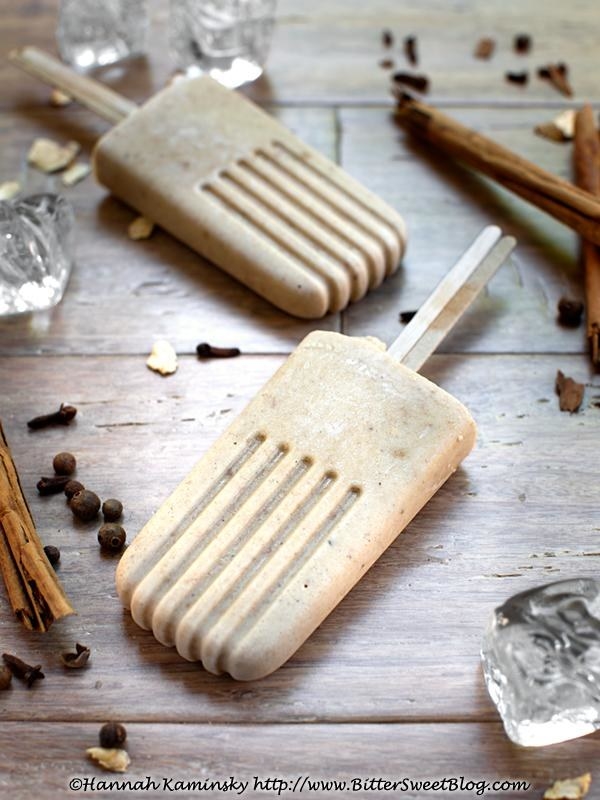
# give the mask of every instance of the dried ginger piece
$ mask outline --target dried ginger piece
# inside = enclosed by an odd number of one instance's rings
[[[563,372],[559,370],[557,372],[555,387],[559,397],[559,406],[561,411],[576,412],[579,408],[583,399],[584,393],[584,384],[576,382],[572,378],[564,376]]]
[[[138,240],[145,239],[150,237],[154,228],[154,223],[143,216],[138,216],[128,225],[128,235],[131,240]]]
[[[589,772],[575,778],[556,781],[543,795],[543,800],[581,800],[588,794],[592,779],[591,773]]]
[[[20,192],[21,188],[19,181],[8,181],[0,184],[0,200],[5,201],[9,200],[13,198]]]
[[[151,353],[146,362],[146,364],[150,369],[163,375],[173,374],[177,369],[177,356],[175,351],[171,344],[165,340],[157,340],[153,345]]]
[[[125,772],[131,761],[127,751],[121,749],[115,748],[89,747],[86,751],[89,758],[107,770],[113,772]]]
[[[39,169],[47,173],[59,171],[67,167],[74,159],[80,151],[80,145],[74,141],[68,142],[64,147],[52,140],[44,138],[38,138],[33,143],[28,154],[28,162]]]
[[[66,186],[72,186],[79,182],[89,175],[91,171],[91,167],[88,163],[78,162],[71,165],[62,175],[62,183]]]

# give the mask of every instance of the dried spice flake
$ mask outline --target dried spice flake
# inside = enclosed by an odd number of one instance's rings
[[[519,85],[527,85],[529,78],[529,74],[527,71],[517,72],[512,72],[510,71],[505,73],[505,79],[509,82]]]
[[[69,167],[62,175],[62,184],[68,187],[72,186],[78,183],[90,174],[91,170],[91,167],[88,163],[78,162]]]
[[[90,658],[91,652],[89,647],[76,643],[75,646],[75,652],[66,652],[61,655],[61,660],[65,667],[74,669],[78,669],[86,666]]]
[[[91,747],[86,750],[88,757],[93,761],[108,771],[121,773],[126,771],[131,762],[129,755],[126,751],[118,748],[113,748]]]
[[[486,37],[479,40],[474,51],[474,57],[486,60],[491,58],[495,49],[495,40],[488,37]]]
[[[410,65],[415,66],[418,64],[417,39],[415,35],[411,35],[404,38],[403,47],[405,56]]]
[[[387,48],[393,47],[394,42],[394,38],[393,33],[388,29],[384,29],[381,36],[382,45]]]
[[[390,58],[385,58],[380,60],[379,65],[382,69],[392,69],[394,66],[395,62]]]
[[[151,353],[146,362],[148,368],[163,375],[169,375],[174,373],[177,369],[178,364],[176,352],[170,343],[165,340],[157,340],[153,345]]]
[[[52,140],[44,138],[39,138],[34,141],[27,158],[30,164],[47,173],[51,173],[64,169],[69,166],[80,151],[80,145],[76,142],[70,141],[64,147]]]
[[[70,95],[58,89],[54,88],[50,95],[50,104],[54,107],[64,107],[72,103],[73,99]]]
[[[143,216],[139,216],[131,222],[128,227],[128,234],[129,238],[136,241],[149,238],[152,234],[154,229],[154,223]]]
[[[544,800],[581,800],[588,794],[592,779],[591,773],[586,773],[575,778],[556,781],[543,795]]]
[[[13,199],[17,195],[18,195],[21,189],[20,183],[17,181],[8,181],[0,184],[0,201],[7,201]]]
[[[573,413],[577,411],[582,403],[584,392],[584,384],[578,383],[569,377],[565,377],[562,371],[558,370],[555,385],[556,391],[559,396],[559,406],[561,411],[566,411]]]
[[[429,80],[427,76],[420,74],[420,75],[403,72],[395,72],[391,79],[396,83],[399,83],[407,86],[419,92],[427,93],[429,89]]]
[[[541,124],[534,128],[534,132],[539,135],[553,141],[564,142],[574,139],[576,109],[567,109],[561,113],[550,122]]]

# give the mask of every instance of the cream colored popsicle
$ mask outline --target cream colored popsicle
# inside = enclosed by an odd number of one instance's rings
[[[176,81],[139,107],[96,82],[74,73],[43,52],[31,47],[10,54],[15,64],[66,91],[117,125],[96,144],[93,156],[95,175],[112,193],[277,306],[299,317],[318,318],[358,300],[397,269],[406,241],[405,223],[395,210],[240,94],[225,88],[207,76]]]
[[[189,660],[201,660],[207,670],[247,681],[267,675],[286,661],[346,594],[457,467],[475,443],[475,425],[463,404],[395,359],[420,364],[512,248],[515,241],[506,238],[494,247],[501,232],[487,228],[424,306],[389,352],[378,340],[317,331],[308,335],[277,373],[205,455],[134,540],[122,558],[117,571],[117,592],[137,623]]]

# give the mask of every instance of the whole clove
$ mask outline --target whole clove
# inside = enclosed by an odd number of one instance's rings
[[[395,72],[391,79],[396,83],[399,83],[408,86],[418,92],[427,93],[429,89],[429,80],[427,76],[423,75],[419,75],[403,72]]]
[[[418,64],[417,39],[415,35],[411,35],[404,38],[403,45],[404,53],[410,65],[415,66]]]
[[[505,79],[509,82],[520,85],[527,85],[529,78],[529,74],[527,71],[517,72],[513,72],[509,71],[505,73]]]
[[[7,665],[3,665],[0,669],[0,691],[6,690],[10,688],[12,680],[13,673]]]
[[[65,667],[73,669],[81,668],[86,666],[89,660],[91,653],[91,651],[89,647],[76,643],[75,646],[75,652],[69,652],[61,654],[61,660]]]
[[[47,495],[62,493],[70,479],[68,475],[56,475],[49,477],[42,477],[36,485],[39,494],[44,496]]]
[[[387,48],[393,47],[394,42],[394,37],[392,33],[389,29],[384,29],[381,36],[382,45]]]
[[[67,425],[73,420],[77,413],[77,409],[72,405],[61,404],[59,410],[53,413],[39,416],[32,419],[27,422],[27,426],[33,430],[39,429],[54,425]]]
[[[24,681],[30,689],[35,682],[45,678],[44,674],[41,670],[41,665],[37,665],[33,666],[28,664],[17,657],[8,653],[4,653],[2,657],[6,665],[10,670],[14,676]]]
[[[58,547],[52,545],[48,545],[43,548],[47,558],[51,565],[55,566],[59,563],[60,559],[60,551]]]
[[[199,358],[227,358],[239,356],[241,353],[240,349],[236,347],[224,348],[226,347],[216,347],[206,343],[199,343],[196,348],[196,353]]]
[[[562,297],[558,303],[558,323],[566,327],[577,327],[580,325],[584,309],[584,305],[581,301],[577,301]]]
[[[531,35],[522,33],[515,36],[513,44],[515,52],[519,54],[525,54],[529,53],[531,49],[532,42]]]
[[[55,455],[53,462],[53,467],[57,475],[64,475],[68,476],[74,474],[76,467],[76,459],[74,455],[68,452],[62,452]]]
[[[80,481],[70,479],[66,484],[64,488],[64,494],[69,502],[75,494],[85,489],[84,485]]]
[[[120,723],[114,722],[108,722],[101,727],[99,734],[99,743],[102,748],[119,748],[126,740],[127,734],[125,726]]]

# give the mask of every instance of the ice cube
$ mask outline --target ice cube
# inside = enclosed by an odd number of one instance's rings
[[[4,316],[49,308],[59,302],[63,295],[72,267],[72,249],[73,213],[70,205],[61,195],[41,193],[11,201],[0,201],[0,316]]]
[[[511,740],[521,745],[534,746],[553,744],[588,734],[600,728],[600,583],[594,579],[578,578],[548,584],[513,596],[495,611],[485,637],[481,655],[487,688],[501,715],[506,732]]]

